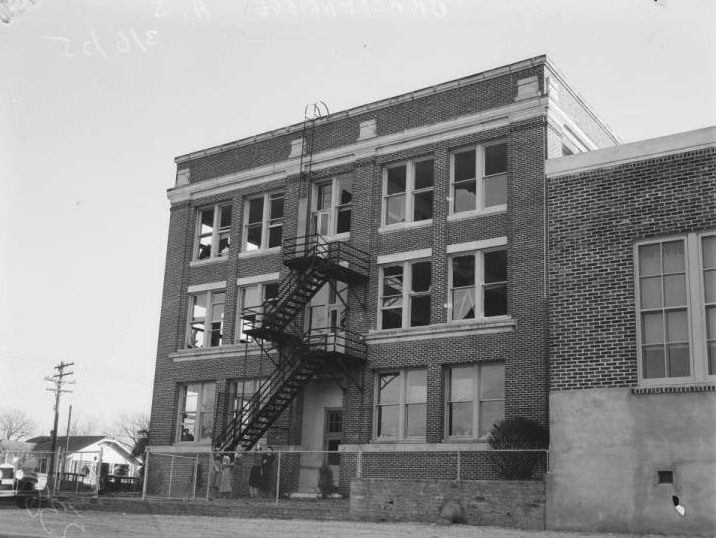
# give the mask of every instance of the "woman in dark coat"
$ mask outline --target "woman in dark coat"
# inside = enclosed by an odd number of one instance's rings
[[[250,497],[255,499],[258,495],[259,489],[261,489],[263,485],[262,478],[262,465],[254,460],[255,462],[252,466],[250,470],[249,483]]]
[[[262,456],[261,461],[261,482],[260,489],[270,495],[273,489],[275,480],[273,469],[275,460],[275,456],[273,453],[273,449],[271,446],[267,446],[265,451]]]

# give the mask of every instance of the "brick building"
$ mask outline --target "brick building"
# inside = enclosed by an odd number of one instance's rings
[[[520,415],[548,424],[548,352],[545,159],[616,145],[618,140],[546,58],[542,56],[175,158],[178,178],[169,193],[171,212],[151,422],[153,450],[172,453],[248,448],[260,443],[311,450],[360,448],[367,452],[410,452],[423,455],[456,447],[464,451],[485,449],[485,436],[497,419]]]
[[[547,524],[550,528],[713,535],[716,531],[716,323],[716,128],[709,128],[547,161],[549,298],[551,323],[550,370],[551,471],[547,481]],[[686,513],[682,516],[675,509],[672,497],[677,496]]]

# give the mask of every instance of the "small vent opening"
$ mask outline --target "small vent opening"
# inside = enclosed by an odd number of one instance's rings
[[[669,471],[665,470],[663,471],[659,470],[661,471],[657,471],[658,484],[673,484],[674,480],[673,471]]]

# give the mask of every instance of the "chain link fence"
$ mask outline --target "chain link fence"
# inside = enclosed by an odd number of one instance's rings
[[[261,451],[230,453],[210,453],[174,454],[149,451],[146,456],[143,498],[180,499],[235,499],[244,498],[271,499],[278,503],[283,499],[300,498],[343,498],[349,495],[351,480],[359,478],[386,479],[487,480],[542,480],[549,469],[549,451],[534,450],[397,451]]]

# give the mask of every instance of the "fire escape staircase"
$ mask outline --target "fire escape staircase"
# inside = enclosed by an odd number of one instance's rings
[[[365,359],[365,344],[362,336],[340,328],[303,331],[298,327],[299,315],[322,286],[330,281],[340,281],[352,286],[368,281],[369,255],[341,241],[328,242],[318,235],[284,240],[283,254],[284,264],[292,270],[280,283],[278,296],[257,308],[244,310],[244,319],[249,327],[244,332],[252,337],[275,364],[275,368],[271,375],[261,383],[256,392],[245,402],[243,407],[214,440],[214,449],[218,451],[233,451],[240,445],[243,450],[251,449],[305,386],[318,376],[326,374],[338,379],[337,374],[342,373],[351,380],[351,367]]]

